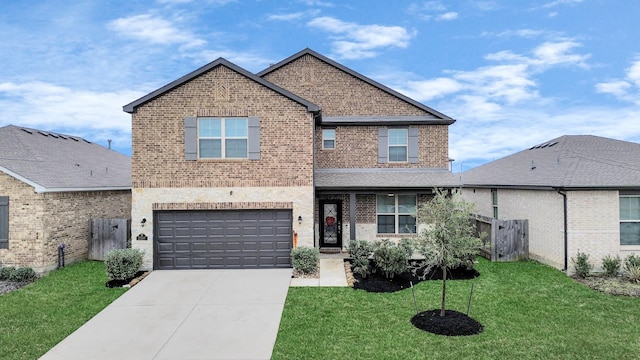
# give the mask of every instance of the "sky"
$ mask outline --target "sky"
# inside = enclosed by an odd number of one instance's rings
[[[131,155],[131,118],[121,107],[220,57],[255,73],[307,47],[457,120],[449,129],[449,156],[454,159],[453,172],[461,172],[563,135],[589,134],[640,143],[640,0],[462,0],[458,1],[298,0],[102,0],[42,0],[0,2],[0,126],[11,124],[84,137],[88,140],[108,147],[108,138],[114,150]]]

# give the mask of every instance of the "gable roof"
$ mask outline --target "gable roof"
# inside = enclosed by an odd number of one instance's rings
[[[496,187],[535,188],[544,187],[568,189],[623,189],[640,188],[640,144],[589,135],[566,135],[540,144],[506,157],[467,171],[462,174],[462,181],[465,187]]]
[[[435,119],[450,125],[455,122],[455,120],[425,105],[383,85],[327,57],[316,52],[309,48],[305,48],[297,53],[257,73],[257,76],[262,77],[306,55],[310,55],[352,76],[393,96],[401,99],[406,102],[411,104],[416,107],[433,115]]]
[[[219,66],[224,66],[262,85],[300,104],[306,107],[309,112],[316,113],[320,112],[320,107],[300,97],[277,86],[230,62],[223,58],[218,59],[158,89],[124,106],[123,111],[130,113],[135,113],[137,107],[142,105],[187,82]]]
[[[96,191],[101,190],[124,190],[131,189],[131,161],[130,157],[86,140],[76,136],[62,134],[46,131],[8,125],[0,128],[0,171],[34,187],[36,192]]]

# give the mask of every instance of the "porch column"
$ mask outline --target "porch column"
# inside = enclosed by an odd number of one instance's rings
[[[350,208],[349,216],[350,230],[350,240],[355,240],[356,238],[356,195],[353,191],[349,194],[350,196],[350,202],[349,200]]]

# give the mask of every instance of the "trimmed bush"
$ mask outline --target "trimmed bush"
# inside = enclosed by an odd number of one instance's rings
[[[619,256],[613,257],[612,257],[608,255],[602,259],[602,264],[604,272],[606,276],[613,277],[617,276],[620,270],[621,266],[621,260]]]
[[[408,259],[411,259],[414,253],[415,249],[415,240],[411,238],[404,238],[400,239],[397,245],[402,249],[404,250],[406,254]]]
[[[110,280],[131,280],[139,270],[143,262],[144,251],[137,249],[127,248],[125,249],[118,249],[107,252],[105,256],[105,271]]]
[[[373,251],[374,247],[373,243],[365,240],[359,240],[355,239],[350,241],[348,250],[351,258],[353,259],[353,263],[352,272],[357,274],[364,278],[366,278],[370,273],[369,265],[371,256]]]
[[[624,264],[624,275],[631,281],[638,283],[640,283],[640,257],[633,254],[629,254],[625,259]]]
[[[16,282],[33,282],[37,277],[36,273],[35,272],[32,268],[28,267],[21,267],[16,269],[11,273],[9,277],[9,281]]]
[[[576,258],[571,258],[573,264],[574,264],[575,275],[581,278],[585,278],[589,275],[593,268],[593,265],[589,263],[589,255],[582,253],[578,251]]]
[[[12,273],[15,271],[15,267],[11,266],[7,266],[9,267],[4,267],[0,268],[0,281],[8,281]]]
[[[388,239],[384,239],[376,244],[373,254],[373,258],[377,268],[379,268],[384,274],[386,278],[390,279],[397,275],[399,275],[408,270],[408,256],[405,248],[397,245]]]
[[[298,247],[291,250],[291,257],[293,268],[305,274],[310,274],[316,272],[318,268],[319,255],[319,251],[317,248],[307,247]]]

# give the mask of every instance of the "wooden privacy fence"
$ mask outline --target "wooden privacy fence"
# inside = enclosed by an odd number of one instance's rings
[[[500,220],[478,215],[475,216],[476,228],[476,235],[484,234],[483,238],[484,246],[481,250],[481,255],[491,261],[504,262],[528,259],[529,253],[528,220]]]
[[[115,249],[122,249],[130,246],[130,229],[131,219],[115,219],[99,218],[90,220],[90,227],[91,231],[88,249],[88,258],[91,260],[104,260],[106,252]]]

